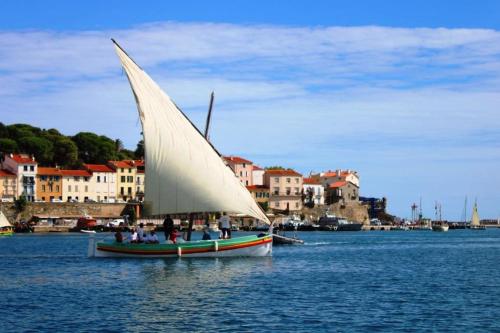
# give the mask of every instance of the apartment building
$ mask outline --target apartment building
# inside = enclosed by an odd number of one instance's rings
[[[302,198],[303,178],[301,174],[291,169],[285,170],[276,170],[266,170],[264,174],[264,186],[269,187],[270,193],[269,204],[271,209],[280,210],[297,211],[302,209]]]

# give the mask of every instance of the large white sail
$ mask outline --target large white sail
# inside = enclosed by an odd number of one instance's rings
[[[474,226],[480,226],[480,221],[477,209],[477,205],[475,202],[473,209],[472,217],[471,221],[471,225]]]
[[[161,88],[115,43],[116,51],[128,78],[135,97],[144,135],[146,176],[145,181],[145,203],[151,215],[199,212],[212,212],[223,211],[248,215],[268,223],[268,219],[245,187],[226,164],[222,161],[221,157],[211,145]]]
[[[0,228],[5,227],[10,227],[11,225],[4,214],[2,213],[4,212],[0,211]]]

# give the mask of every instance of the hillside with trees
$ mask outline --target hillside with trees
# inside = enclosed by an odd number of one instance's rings
[[[143,158],[144,149],[142,140],[138,143],[135,151],[125,149],[120,139],[112,139],[103,135],[99,135],[89,132],[80,132],[73,136],[67,136],[62,134],[56,129],[43,129],[26,124],[19,124],[5,125],[0,122],[0,153],[23,153],[34,155],[40,166],[53,166],[57,165],[63,168],[75,168],[80,166],[84,163],[99,164],[105,164],[108,160],[139,159]]]

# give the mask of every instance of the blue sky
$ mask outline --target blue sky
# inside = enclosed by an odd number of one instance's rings
[[[390,213],[410,217],[410,205],[422,198],[425,215],[432,217],[435,200],[441,202],[444,217],[457,220],[461,217],[465,196],[478,200],[481,217],[500,217],[500,130],[500,37],[498,16],[500,3],[495,1],[314,1],[198,1],[169,2],[95,1],[1,1],[0,9],[0,121],[8,124],[23,122],[46,128],[55,127],[69,135],[87,130],[122,139],[132,149],[139,138],[140,128],[132,95],[109,40],[113,36],[199,126],[203,127],[210,91],[215,90],[216,98],[211,139],[222,153],[243,155],[261,166],[281,164],[304,173],[339,168],[358,170],[361,176],[361,194],[367,196],[388,196]]]

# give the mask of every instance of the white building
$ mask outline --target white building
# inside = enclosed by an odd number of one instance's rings
[[[94,189],[94,184],[91,180],[92,174],[86,170],[61,170],[63,191],[62,190],[63,197],[63,201],[80,202],[86,202],[90,200],[96,201],[96,197]]]
[[[344,181],[349,182],[353,184],[359,188],[360,186],[360,182],[359,177],[357,172],[352,170],[342,170],[338,169],[340,170],[332,171],[322,172],[318,174],[314,174],[309,177],[320,181],[321,184],[326,188],[327,188],[332,184],[340,181]]]
[[[17,176],[16,185],[17,191],[16,196],[19,197],[24,195],[27,201],[35,201],[36,195],[36,188],[35,183],[37,171],[37,163],[34,158],[24,154],[9,154],[4,156],[4,162],[2,163],[3,169],[6,169]]]
[[[93,198],[95,195],[95,200],[98,202],[113,202],[117,199],[116,194],[117,187],[116,180],[116,174],[115,170],[106,165],[98,164],[83,164],[86,170],[91,173],[91,178],[90,182],[93,186],[94,190]]]
[[[319,180],[311,178],[304,178],[303,181],[303,192],[307,199],[308,192],[311,191],[312,193],[312,198],[314,202],[315,205],[324,205],[325,201],[325,190],[323,186],[319,181]]]
[[[253,165],[252,174],[253,181],[253,185],[257,185],[261,186],[264,185],[264,176],[265,170],[255,165]]]

